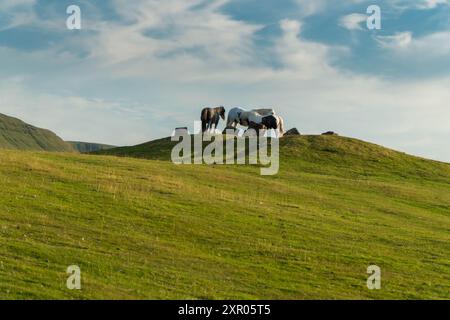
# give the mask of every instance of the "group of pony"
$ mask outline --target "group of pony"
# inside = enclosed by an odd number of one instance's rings
[[[229,111],[226,123],[226,129],[230,129],[237,130],[237,124],[248,128],[249,129],[253,129],[259,134],[259,130],[274,130],[278,133],[278,137],[282,137],[284,134],[284,121],[281,116],[277,115],[274,109],[260,109],[246,110],[236,106]],[[218,127],[219,122],[221,117],[224,121],[226,111],[224,107],[220,106],[221,107],[208,108],[204,108],[201,113],[202,133],[209,131],[215,131]]]

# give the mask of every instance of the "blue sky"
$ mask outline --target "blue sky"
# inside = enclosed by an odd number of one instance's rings
[[[16,116],[33,124],[51,129],[66,139],[130,145],[169,135],[176,126],[192,126],[202,107],[215,105],[253,107],[273,107],[284,116],[289,127],[297,127],[301,132],[314,134],[332,130],[344,135],[363,139],[417,155],[450,162],[450,0],[389,1],[275,0],[141,0],[131,1],[0,0],[0,112]],[[382,30],[368,30],[365,23],[367,7],[373,3],[381,7]],[[82,30],[66,29],[66,7],[73,4],[79,5],[82,13]]]

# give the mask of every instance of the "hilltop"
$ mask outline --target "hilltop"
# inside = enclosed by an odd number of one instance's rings
[[[166,138],[138,146],[100,151],[121,156],[15,151],[0,152],[0,179],[2,186],[0,197],[0,242],[6,245],[0,246],[0,298],[18,298],[183,299],[223,298],[228,299],[449,299],[448,275],[450,271],[450,164],[422,159],[355,139],[332,136],[283,137],[280,142],[280,170],[277,176],[260,176],[258,166],[242,165],[174,165],[169,160],[172,143]],[[75,264],[82,270],[82,291],[66,290],[66,267]],[[371,291],[366,288],[367,268],[372,263],[382,268],[382,289]]]
[[[9,149],[27,150],[48,151],[58,151],[69,152],[74,150],[70,144],[64,141],[54,133],[49,130],[36,127],[26,123],[19,119],[0,114],[0,148]]]
[[[289,170],[296,167],[307,168],[312,172],[340,174],[337,169],[342,168],[355,173],[364,175],[373,174],[377,176],[387,174],[399,177],[406,177],[425,178],[430,175],[435,179],[439,177],[439,171],[448,172],[449,164],[413,156],[371,143],[352,138],[338,136],[318,135],[304,135],[302,136],[286,136],[280,140],[280,156],[285,169]],[[150,141],[134,146],[113,148],[105,150],[101,150],[91,153],[98,155],[108,155],[153,160],[170,161],[171,150],[179,142],[172,142],[170,137]],[[449,176],[445,174],[441,178],[445,180]],[[203,142],[204,147],[210,142]]]

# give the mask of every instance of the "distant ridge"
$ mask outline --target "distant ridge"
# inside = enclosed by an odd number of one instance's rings
[[[107,150],[118,147],[116,146],[110,145],[97,143],[93,143],[76,141],[66,141],[70,144],[71,144],[74,149],[82,153],[93,152],[104,150]]]
[[[49,130],[35,127],[20,120],[0,113],[0,148],[7,149],[26,150],[49,151],[71,152],[75,151],[71,144],[64,141],[54,133]]]

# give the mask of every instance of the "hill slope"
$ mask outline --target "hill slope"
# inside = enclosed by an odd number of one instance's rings
[[[48,130],[35,127],[20,120],[15,118],[0,114],[0,148],[10,149],[27,150],[56,151],[74,151],[71,145],[65,142],[55,134]]]
[[[0,153],[0,180],[3,186],[0,201],[0,298],[248,298],[253,299],[370,298],[450,298],[450,246],[450,165],[418,158],[352,139],[337,137],[287,137],[282,139],[280,173],[275,176],[260,176],[258,166],[176,165],[166,161],[86,155],[8,151]],[[82,274],[82,291],[66,290],[66,267],[79,264]],[[366,288],[367,268],[372,263],[382,268],[382,289],[371,291]],[[164,152],[159,154],[147,144],[140,156],[165,159],[171,143],[161,140],[156,142]]]
[[[96,143],[92,143],[75,141],[66,141],[70,144],[71,144],[74,149],[82,153],[86,153],[104,150],[113,149],[111,148],[116,148],[116,146],[109,145]]]

